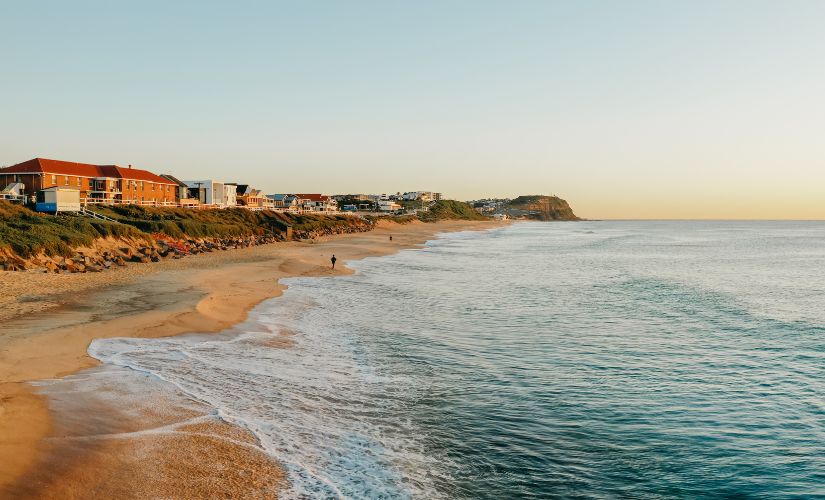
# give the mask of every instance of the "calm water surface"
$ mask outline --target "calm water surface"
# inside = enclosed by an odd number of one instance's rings
[[[154,376],[215,407],[222,417],[246,426],[258,435],[266,449],[288,468],[292,497],[408,498],[701,497],[735,496],[780,498],[825,496],[825,223],[638,222],[583,222],[579,223],[520,223],[495,231],[451,234],[422,249],[354,263],[356,275],[336,278],[290,279],[286,295],[262,304],[233,336],[99,340],[89,350],[96,358]],[[287,346],[271,341],[286,332]]]

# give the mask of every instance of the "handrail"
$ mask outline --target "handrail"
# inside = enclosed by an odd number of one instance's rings
[[[110,217],[95,212],[88,209],[82,206],[79,212],[82,215],[115,223],[120,223],[120,222]]]
[[[82,208],[94,205],[106,205],[110,206],[121,205],[154,206],[152,207],[172,207],[199,210],[220,209],[231,208],[226,206],[218,205],[196,204],[171,202],[149,201],[138,201],[128,202],[124,200],[92,198],[80,198]],[[260,211],[267,210],[279,212],[302,214],[309,213],[332,213],[337,214],[344,213],[339,210],[331,210],[319,207],[306,208],[296,207],[265,207],[253,206],[235,205],[231,207],[243,208],[252,211]]]

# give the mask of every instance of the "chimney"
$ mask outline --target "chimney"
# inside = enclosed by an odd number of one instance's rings
[[[131,163],[130,165],[129,163],[128,168],[131,169],[132,167]]]

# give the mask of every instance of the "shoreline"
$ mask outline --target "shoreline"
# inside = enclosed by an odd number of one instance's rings
[[[55,432],[55,421],[45,397],[33,390],[30,381],[60,378],[100,364],[86,353],[87,345],[95,338],[120,337],[162,337],[188,333],[218,333],[243,321],[254,306],[283,292],[282,278],[297,276],[331,276],[353,273],[345,264],[330,270],[328,258],[334,253],[341,263],[394,253],[402,249],[419,247],[439,233],[500,227],[508,222],[481,221],[444,221],[439,223],[381,224],[370,232],[328,236],[309,241],[283,243],[194,256],[186,259],[143,266],[129,266],[115,272],[90,275],[34,275],[25,273],[0,277],[0,284],[21,284],[29,277],[46,276],[32,281],[53,292],[38,295],[38,286],[22,287],[28,294],[17,299],[20,316],[6,320],[9,332],[0,338],[0,460],[7,465],[0,474],[0,492],[13,487],[37,464],[44,460],[44,439]],[[62,280],[63,288],[53,286]]]

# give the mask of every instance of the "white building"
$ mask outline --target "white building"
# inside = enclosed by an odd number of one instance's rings
[[[237,206],[237,186],[234,184],[223,183],[212,180],[204,180],[200,181],[183,181],[190,190],[192,197],[198,199],[202,205],[214,206],[219,208],[232,207]]]
[[[237,206],[237,184],[224,184],[224,188],[223,203],[225,207],[233,207]]]
[[[432,201],[441,200],[441,193],[434,192],[430,191],[415,191],[413,192],[407,192],[402,195],[402,200],[412,201],[419,200],[427,202]]]
[[[378,210],[384,212],[391,212],[396,211],[401,209],[402,207],[401,205],[393,201],[389,200],[383,200],[378,202]]]
[[[295,196],[297,197],[302,210],[310,212],[337,212],[338,208],[337,201],[332,197],[320,194],[296,194]]]
[[[74,212],[80,211],[81,207],[80,198],[80,192],[77,188],[53,186],[37,192],[36,197],[36,210],[40,212],[56,213],[69,211]]]

